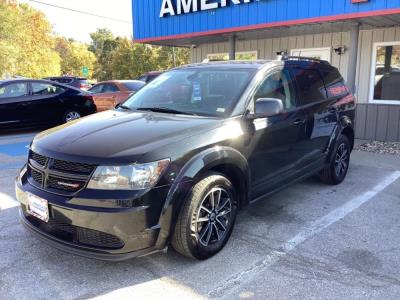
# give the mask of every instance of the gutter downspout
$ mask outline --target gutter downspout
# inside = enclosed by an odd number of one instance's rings
[[[233,35],[229,37],[229,60],[235,60],[236,54],[236,37],[237,36]]]
[[[349,61],[347,76],[347,83],[350,90],[354,95],[356,92],[356,79],[358,59],[358,53],[359,35],[359,31],[360,25],[358,24],[351,28],[350,33],[349,54],[348,63]]]

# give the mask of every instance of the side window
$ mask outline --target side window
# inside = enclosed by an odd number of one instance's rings
[[[326,91],[323,80],[322,80],[321,76],[317,70],[309,69],[304,69],[296,68],[292,70],[296,81],[298,89],[298,93],[299,105],[305,105],[327,99]]]
[[[99,84],[94,86],[89,90],[91,93],[101,93],[103,89],[104,85],[103,84]]]
[[[136,80],[147,82],[147,76],[141,76]]]
[[[39,95],[52,95],[59,94],[65,91],[66,90],[56,85],[54,85],[46,83],[42,83],[32,82],[32,93],[34,96]]]
[[[274,98],[281,99],[285,110],[292,109],[295,105],[295,95],[292,81],[289,73],[286,69],[282,71],[277,71],[273,73],[268,75],[268,76],[261,85],[254,96],[254,100],[261,98]]]
[[[324,78],[326,89],[327,89],[328,97],[341,97],[346,96],[349,92],[341,75],[336,71],[325,71],[323,72],[322,73]]]
[[[105,84],[104,87],[103,92],[106,93],[118,92],[119,90],[119,89],[116,85],[112,84]]]
[[[28,94],[27,84],[25,83],[13,83],[4,86],[0,88],[0,99],[3,98],[12,98],[24,96]]]

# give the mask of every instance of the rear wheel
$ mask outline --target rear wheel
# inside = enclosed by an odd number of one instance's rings
[[[77,119],[81,118],[81,114],[77,111],[73,110],[68,110],[70,111],[67,111],[64,115],[63,119],[64,123],[67,123]]]
[[[319,177],[322,182],[329,184],[336,185],[341,183],[345,178],[347,174],[349,166],[350,160],[351,146],[349,140],[346,136],[342,135],[338,138],[335,146],[334,153],[332,157],[329,165],[319,173]]]
[[[202,260],[210,257],[216,254],[224,247],[230,236],[232,231],[236,216],[237,206],[236,192],[231,183],[226,177],[216,173],[210,173],[197,183],[189,195],[182,209],[175,227],[172,243],[175,250],[186,256]]]

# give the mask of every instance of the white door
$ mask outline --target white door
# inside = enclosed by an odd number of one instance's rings
[[[295,49],[291,50],[291,55],[293,56],[297,56],[314,58],[328,61],[329,63],[331,60],[331,48],[309,48],[307,49]]]

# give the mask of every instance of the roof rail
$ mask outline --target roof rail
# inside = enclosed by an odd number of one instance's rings
[[[282,61],[292,61],[290,60],[296,61],[294,60],[301,61],[308,61],[325,64],[329,64],[329,62],[325,60],[318,59],[309,57],[295,56],[290,56],[282,55],[284,56],[280,56]]]

